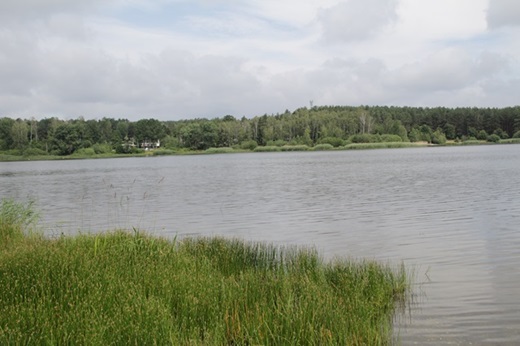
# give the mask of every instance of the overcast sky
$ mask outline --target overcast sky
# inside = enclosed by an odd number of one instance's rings
[[[134,120],[151,117],[162,120],[174,120],[201,117],[212,118],[230,114],[238,117],[277,113],[311,105],[361,105],[506,107],[520,104],[520,0],[149,0],[0,0],[0,117],[47,117],[99,119],[105,116]]]

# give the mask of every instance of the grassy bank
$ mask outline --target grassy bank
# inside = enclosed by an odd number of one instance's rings
[[[0,152],[0,162],[11,161],[61,160],[76,159],[96,159],[109,158],[132,157],[166,156],[175,155],[189,155],[234,153],[257,152],[310,151],[349,150],[384,149],[437,146],[483,145],[508,144],[520,144],[520,138],[514,138],[512,139],[503,139],[496,143],[487,141],[469,140],[461,142],[449,141],[441,145],[433,145],[426,142],[385,142],[363,143],[350,143],[343,146],[335,147],[329,144],[317,144],[313,147],[305,145],[288,145],[278,146],[272,145],[258,146],[253,149],[247,149],[236,147],[229,147],[209,148],[205,150],[175,149],[167,149],[163,148],[146,151],[143,150],[138,152],[129,154],[105,153],[96,154],[91,152],[78,152],[68,156],[46,155],[23,155],[11,152]]]
[[[405,301],[409,284],[404,268],[393,268],[371,261],[352,262],[340,260],[324,263],[313,250],[275,247],[271,245],[218,238],[198,238],[173,241],[151,237],[135,231],[50,239],[32,235],[24,235],[33,217],[29,207],[3,201],[0,223],[0,344],[77,344],[268,345],[375,345],[392,343],[392,317],[397,306]]]

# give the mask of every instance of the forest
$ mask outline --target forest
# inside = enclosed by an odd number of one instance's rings
[[[71,120],[62,120],[56,117],[50,117],[37,120],[33,117],[27,119],[4,117],[0,118],[0,151],[5,154],[31,156],[43,155],[100,154],[114,152],[121,154],[139,152],[150,146],[174,150],[206,150],[210,148],[230,148],[252,150],[259,146],[304,145],[310,147],[321,145],[339,147],[351,143],[394,142],[425,142],[442,145],[448,142],[482,141],[497,142],[520,137],[520,106],[501,108],[436,108],[373,106],[315,106],[310,108],[305,107],[276,114],[237,118],[232,115],[211,119],[201,118],[188,120],[162,121],[153,118],[134,121],[106,117],[94,120],[86,120],[82,117]]]

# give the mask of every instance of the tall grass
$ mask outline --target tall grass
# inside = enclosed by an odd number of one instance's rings
[[[10,241],[24,238],[24,234],[30,231],[32,226],[34,225],[38,218],[38,214],[34,210],[32,201],[26,204],[18,203],[11,199],[5,199],[0,202],[0,248],[7,245]]]
[[[349,144],[342,148],[349,150],[352,149],[376,149],[397,148],[403,148],[416,147],[420,145],[412,143],[406,142],[378,142],[376,143],[355,143]]]
[[[376,345],[392,343],[392,318],[396,305],[406,300],[409,284],[404,268],[394,268],[371,261],[357,262],[338,260],[326,264],[314,250],[216,238],[195,238],[167,240],[148,236],[134,229],[134,233],[122,232],[51,239],[39,238],[37,242],[20,238],[17,246],[0,251],[0,344],[87,344],[256,345]]]

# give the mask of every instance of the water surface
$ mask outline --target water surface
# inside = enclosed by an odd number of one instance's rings
[[[398,264],[403,263],[416,271],[415,304],[410,308],[411,315],[400,319],[399,332],[403,344],[520,344],[520,145],[420,148],[386,150],[292,153],[268,153],[62,161],[0,163],[0,197],[13,197],[19,200],[35,199],[43,217],[46,234],[53,235],[136,227],[169,237],[193,235],[219,235],[284,244],[313,245],[327,258],[335,256],[376,259]]]

